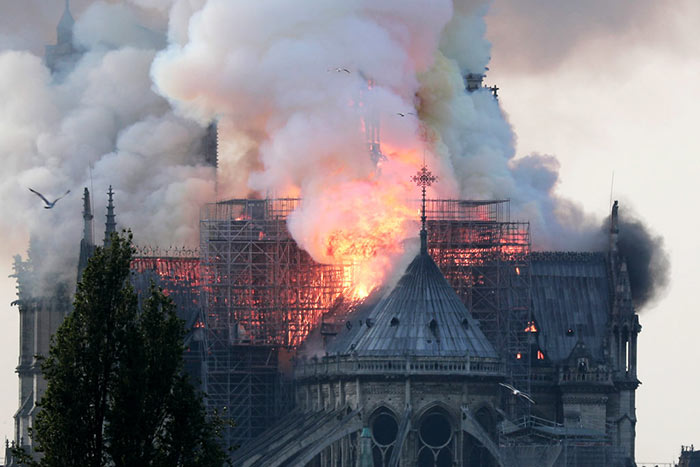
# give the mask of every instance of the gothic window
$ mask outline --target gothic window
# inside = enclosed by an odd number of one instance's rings
[[[388,409],[383,407],[376,410],[370,418],[370,425],[371,429],[373,446],[372,450],[374,465],[376,467],[383,467],[388,466],[398,434],[398,425],[395,415]]]
[[[424,416],[420,422],[418,432],[419,438],[418,467],[448,467],[453,465],[452,459],[453,457],[452,449],[453,445],[453,430],[447,414],[442,409],[433,409]]]

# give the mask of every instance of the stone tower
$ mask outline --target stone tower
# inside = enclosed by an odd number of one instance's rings
[[[73,38],[73,30],[75,22],[70,10],[69,0],[65,0],[65,6],[64,11],[57,26],[57,41],[55,45],[47,45],[45,48],[45,64],[51,70],[52,74],[62,74],[71,70],[82,56],[82,51],[74,45]]]
[[[108,192],[108,203],[107,208],[105,228],[104,245],[106,247],[110,245],[111,241],[111,235],[116,232],[116,215],[114,214],[114,210],[113,197],[114,193],[110,184]]]

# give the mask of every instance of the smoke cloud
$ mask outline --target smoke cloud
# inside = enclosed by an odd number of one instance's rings
[[[628,270],[633,302],[639,311],[653,304],[662,297],[667,288],[670,278],[670,265],[669,252],[665,249],[663,238],[655,234],[625,202],[620,209],[618,219],[619,230],[618,247],[620,254],[626,261]],[[602,224],[601,233],[607,238],[610,228],[610,216]]]
[[[414,104],[420,85],[417,75],[432,66],[441,33],[453,13],[450,0],[331,3],[319,0],[293,4],[276,0],[247,3],[210,0],[190,18],[186,43],[175,42],[154,61],[153,76],[159,91],[168,98],[179,114],[203,122],[216,118],[219,122],[221,150],[220,195],[227,196],[246,195],[250,191],[265,196],[302,196],[305,204],[290,218],[289,227],[296,240],[320,262],[357,260],[370,262],[363,276],[390,263],[411,225],[415,231],[415,212],[405,206],[404,200],[417,196],[410,180],[424,154],[432,160],[432,153],[420,136],[420,124]],[[381,150],[385,158],[375,165],[367,150],[373,131],[381,131]],[[246,185],[239,184],[241,173],[248,173]]]
[[[420,75],[419,106],[421,118],[430,129],[434,139],[434,149],[443,165],[442,173],[451,184],[455,185],[460,197],[471,199],[510,199],[514,217],[531,223],[533,244],[536,249],[586,250],[594,244],[598,222],[585,213],[576,203],[559,197],[556,193],[559,165],[554,156],[534,154],[515,159],[515,136],[506,116],[488,89],[482,89],[472,93],[465,93],[462,77],[469,73],[484,73],[490,58],[490,45],[484,37],[486,12],[489,2],[473,2],[455,7],[455,13],[443,34],[433,67]],[[466,27],[468,33],[456,33]],[[464,37],[475,32],[479,34],[473,37]]]
[[[305,204],[289,218],[289,229],[299,244],[321,262],[361,261],[364,277],[391,268],[417,230],[415,207],[405,202],[419,194],[410,179],[424,159],[440,181],[429,189],[429,196],[511,200],[513,218],[530,221],[535,249],[588,250],[599,242],[599,223],[573,202],[556,195],[559,165],[554,156],[537,154],[516,158],[516,137],[504,111],[486,88],[466,94],[463,77],[468,73],[484,73],[490,61],[491,45],[486,38],[486,15],[492,7],[500,15],[523,8],[509,1],[404,0],[340,2],[263,0],[251,3],[220,0],[131,0],[127,2],[82,2],[74,42],[86,51],[73,71],[61,77],[51,76],[39,57],[27,51],[0,51],[0,97],[6,104],[0,111],[0,149],[6,156],[7,169],[0,178],[0,194],[6,202],[0,220],[5,230],[15,232],[11,248],[17,251],[32,231],[35,251],[46,250],[47,271],[65,270],[74,259],[81,227],[79,194],[82,186],[94,187],[96,219],[101,219],[107,185],[115,186],[118,222],[133,229],[138,243],[196,245],[198,207],[215,199],[215,177],[220,198],[247,196],[302,196]],[[219,175],[201,159],[203,128],[214,120],[219,123]],[[29,186],[54,197],[69,188],[74,192],[50,211],[25,189]],[[0,47],[34,46],[8,28],[8,41],[0,37]],[[652,2],[644,2],[643,15],[652,15]],[[553,6],[541,15],[563,13]],[[563,51],[574,46],[560,43]]]
[[[363,274],[385,269],[396,260],[402,241],[416,234],[415,215],[401,200],[416,197],[417,190],[407,181],[424,159],[440,179],[431,195],[477,199],[511,199],[514,218],[530,221],[535,249],[589,250],[599,244],[598,222],[575,203],[556,195],[559,165],[554,156],[535,154],[515,159],[515,135],[501,107],[486,88],[466,94],[463,77],[469,73],[484,73],[490,60],[491,44],[484,38],[490,1],[390,2],[355,2],[351,5],[312,1],[294,4],[271,0],[248,4],[211,0],[204,2],[176,2],[172,5],[168,49],[158,54],[151,71],[157,88],[183,116],[202,122],[217,118],[220,123],[221,158],[220,187],[223,196],[302,196],[305,205],[290,217],[289,228],[299,243],[320,262],[357,259],[371,264]],[[374,128],[381,128],[381,150],[387,159],[374,165],[366,150]],[[391,217],[391,225],[381,221]]]
[[[5,259],[25,247],[28,232],[32,235],[32,256],[37,266],[40,284],[74,280],[81,229],[82,186],[92,189],[96,242],[101,242],[107,187],[114,185],[118,225],[133,228],[137,244],[197,245],[197,223],[199,206],[214,197],[214,169],[205,165],[201,153],[202,126],[174,114],[167,101],[152,91],[150,68],[157,51],[166,44],[166,33],[148,28],[143,24],[158,24],[157,16],[128,5],[93,2],[78,19],[74,29],[74,40],[85,52],[73,70],[65,75],[52,76],[40,57],[27,51],[0,50],[0,99],[4,103],[0,112],[0,150],[5,165],[0,178],[0,194],[4,201],[0,210],[0,225],[8,238],[1,251]],[[46,211],[40,199],[28,191],[29,186],[52,199],[70,189],[71,194]]]

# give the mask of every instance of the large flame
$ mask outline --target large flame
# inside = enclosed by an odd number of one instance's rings
[[[290,216],[290,227],[297,235],[302,245],[319,263],[345,265],[346,295],[354,299],[364,298],[385,279],[396,259],[403,251],[404,240],[416,234],[418,215],[410,202],[411,191],[416,189],[410,183],[390,184],[380,177],[372,180],[349,180],[340,184],[329,184],[320,191],[324,194],[304,202],[301,209]],[[306,213],[315,214],[310,217]]]

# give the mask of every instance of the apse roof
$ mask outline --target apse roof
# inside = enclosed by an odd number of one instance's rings
[[[357,315],[349,316],[346,325],[349,330],[338,341],[331,351],[335,353],[351,353],[361,356],[469,356],[497,358],[497,354],[481,330],[477,321],[472,317],[430,256],[426,251],[421,251],[411,263],[393,290],[378,303],[368,314],[366,310],[358,310]]]

